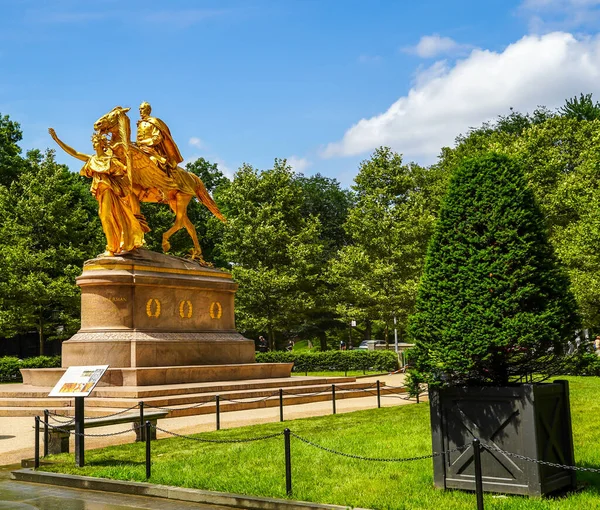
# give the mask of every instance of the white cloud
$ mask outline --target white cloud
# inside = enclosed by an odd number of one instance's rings
[[[189,146],[195,147],[199,149],[205,149],[206,147],[205,143],[199,138],[197,137],[191,137],[188,142]]]
[[[209,160],[217,164],[218,168],[228,179],[232,180],[234,175],[234,170],[232,169],[228,166],[227,165],[224,160],[218,157],[214,157]]]
[[[296,156],[292,156],[287,158],[287,162],[295,172],[300,173],[302,172],[312,164],[308,159],[304,158],[300,158]]]
[[[451,145],[457,135],[509,111],[509,106],[521,111],[530,111],[540,104],[552,108],[562,105],[566,98],[590,91],[600,97],[600,41],[599,37],[579,39],[568,33],[557,32],[540,36],[526,36],[499,53],[486,50],[474,50],[468,58],[458,61],[452,68],[438,62],[418,75],[415,83],[406,96],[402,96],[384,112],[371,118],[364,118],[348,129],[341,140],[329,144],[322,152],[322,157],[348,156],[362,154],[381,145],[387,145],[426,164],[434,160],[441,147]]]
[[[403,52],[417,55],[423,58],[433,58],[442,55],[453,55],[462,54],[473,48],[471,45],[461,44],[448,37],[443,37],[437,34],[427,36],[423,36],[415,46],[406,47],[402,49]]]

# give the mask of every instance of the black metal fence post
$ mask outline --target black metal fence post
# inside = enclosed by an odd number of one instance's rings
[[[146,421],[145,426],[145,430],[146,452],[146,479],[149,479],[151,475],[151,436],[152,438],[151,429],[151,421]]]
[[[280,422],[283,422],[284,420],[283,401],[283,389],[279,389],[279,397],[280,417]]]
[[[335,384],[332,384],[332,402],[333,414],[336,414],[336,395]]]
[[[377,407],[380,408],[381,408],[381,400],[380,385],[380,381],[378,380],[376,381],[377,387]]]
[[[145,431],[146,433],[144,418],[144,403],[145,402],[141,401],[138,403],[139,409],[139,416],[140,414],[139,421],[140,432],[139,437],[140,441],[144,441],[145,439]]]
[[[47,457],[49,452],[49,426],[48,428],[49,420],[49,412],[46,408],[46,410],[44,410],[44,429],[43,436],[44,440],[43,451],[43,457]]]
[[[216,410],[216,430],[220,430],[220,396],[216,394],[215,398]]]
[[[84,397],[75,397],[75,461],[77,467],[83,467],[85,462],[84,430]]]
[[[34,453],[34,469],[39,468],[40,461],[39,460],[40,456],[39,455],[39,445],[40,423],[40,417],[36,415],[35,420],[35,430]]]
[[[477,510],[484,510],[483,495],[482,471],[481,464],[481,444],[479,438],[474,438],[472,444],[474,452],[475,485],[476,490]]]
[[[292,481],[291,458],[291,448],[290,433],[290,429],[286,428],[284,431],[285,458],[286,482],[286,492],[288,496],[292,496]]]

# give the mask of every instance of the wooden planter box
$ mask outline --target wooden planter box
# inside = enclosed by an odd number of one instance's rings
[[[519,454],[533,459],[574,466],[573,447],[568,382],[563,380],[545,384],[522,384],[505,387],[459,387],[430,391],[431,421],[433,452],[446,451],[469,443],[476,437],[485,443],[511,453]],[[484,449],[481,454],[484,491],[535,496],[541,496],[559,490],[575,489],[576,484],[575,471],[546,466]],[[434,484],[437,488],[475,490],[473,448],[456,452],[434,458]]]

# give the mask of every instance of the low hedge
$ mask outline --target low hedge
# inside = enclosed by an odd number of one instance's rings
[[[22,368],[56,368],[61,366],[61,360],[60,356],[40,356],[29,358],[22,360],[16,357],[7,356],[5,357],[0,357],[0,382],[21,382],[22,380],[21,374],[19,370]]]
[[[331,371],[372,370],[387,372],[398,370],[398,357],[394,351],[379,350],[375,351],[357,349],[346,351],[337,350],[318,352],[303,352],[275,351],[264,353],[256,353],[256,361],[260,363],[294,363],[293,372]]]
[[[561,371],[563,375],[590,376],[600,376],[600,356],[594,352],[589,352],[578,355],[573,355],[566,358],[563,368]]]

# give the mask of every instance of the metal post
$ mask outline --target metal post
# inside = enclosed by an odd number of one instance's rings
[[[216,394],[215,398],[216,408],[216,430],[220,430],[220,396]]]
[[[280,416],[280,422],[283,422],[284,420],[283,407],[283,389],[279,389],[279,396]]]
[[[395,315],[394,317],[394,333],[395,345],[395,349],[396,355],[398,352],[398,343],[397,324],[397,320]]]
[[[475,483],[477,504],[477,510],[484,510],[483,495],[482,469],[481,466],[481,446],[479,438],[474,438],[472,444],[474,452]]]
[[[149,479],[151,475],[151,436],[152,438],[151,429],[151,421],[146,421],[145,426],[145,430],[146,452],[146,479]]]
[[[77,467],[83,467],[85,462],[84,445],[84,397],[75,397],[75,462]]]
[[[378,408],[381,408],[381,400],[380,385],[380,381],[378,380],[376,381],[377,387],[377,404]]]
[[[46,457],[48,456],[49,444],[49,426],[48,428],[49,420],[49,414],[48,409],[44,410],[44,430],[43,434],[44,434],[43,456]]]
[[[34,467],[35,469],[39,468],[39,444],[40,422],[40,417],[36,415],[35,420],[35,430],[34,463]]]
[[[291,459],[291,450],[290,433],[290,429],[286,428],[284,431],[285,458],[286,480],[286,492],[288,496],[292,496],[292,482]]]
[[[138,403],[139,409],[139,425],[140,429],[139,438],[140,442],[145,440],[145,431],[146,433],[144,418],[144,403],[145,402],[141,401]]]
[[[336,397],[335,388],[335,384],[332,384],[332,400],[333,414],[336,414]]]

